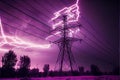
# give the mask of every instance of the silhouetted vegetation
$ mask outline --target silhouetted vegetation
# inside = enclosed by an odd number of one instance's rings
[[[27,56],[21,56],[20,59],[20,68],[18,70],[18,77],[28,77],[29,75],[30,68],[29,70],[30,67],[30,64],[31,62],[29,57]]]
[[[4,56],[2,56],[2,64],[1,73],[1,77],[15,77],[15,72],[16,74],[15,69],[14,67],[17,61],[17,57],[15,53],[14,52],[10,50],[10,51],[4,54]]]
[[[84,73],[84,67],[82,66],[83,67],[79,67],[79,71],[80,75],[83,75]]]
[[[91,70],[91,74],[94,75],[102,75],[102,73],[98,67],[99,66],[93,64],[90,66]]]
[[[48,76],[49,70],[49,64],[45,64],[43,68],[44,74],[44,76]]]
[[[9,51],[2,56],[2,67],[0,69],[0,78],[8,78],[21,77],[21,80],[30,80],[29,77],[44,77],[51,76],[49,77],[60,76],[73,76],[88,75],[93,75],[97,76],[102,75],[120,75],[119,71],[120,73],[119,67],[115,67],[112,71],[113,72],[101,72],[98,66],[93,64],[90,67],[90,71],[86,70],[88,71],[85,71],[83,66],[78,67],[78,71],[65,71],[61,72],[57,71],[48,71],[50,70],[50,66],[49,64],[45,64],[43,68],[43,71],[45,72],[39,72],[39,69],[37,68],[30,69],[30,67],[31,61],[29,57],[25,55],[20,57],[19,66],[19,68],[17,69],[14,68],[16,64],[17,60],[17,57],[15,53],[13,53],[15,52],[11,50]]]
[[[30,77],[40,77],[39,69],[38,68],[34,68],[30,70]]]
[[[112,72],[112,74],[116,75],[120,75],[120,67],[118,66],[114,68]]]

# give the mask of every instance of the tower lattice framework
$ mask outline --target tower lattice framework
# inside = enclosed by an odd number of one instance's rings
[[[70,37],[68,36],[69,32],[69,30],[70,28],[74,28],[75,27],[69,27],[67,24],[67,15],[63,15],[62,18],[63,16],[63,24],[62,29],[58,30],[62,32],[61,33],[62,37],[59,39],[53,42],[58,45],[59,49],[59,52],[58,57],[56,63],[57,70],[58,68],[61,73],[63,71],[63,68],[65,68],[64,70],[67,69],[71,70],[69,71],[74,71],[77,67],[76,62],[72,53],[72,48],[71,50],[72,46],[72,43],[76,41],[81,41],[81,39]],[[66,68],[65,67],[66,64]]]

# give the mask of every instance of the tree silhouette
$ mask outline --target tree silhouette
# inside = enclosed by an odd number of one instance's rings
[[[24,55],[25,56],[21,56],[20,59],[20,67],[18,71],[18,76],[21,77],[28,77],[29,75],[29,70],[31,61],[29,57]]]
[[[43,68],[44,74],[44,76],[48,76],[49,68],[49,64],[45,64]]]
[[[1,71],[2,77],[14,77],[15,75],[15,71],[14,66],[15,66],[17,61],[17,57],[15,53],[11,50],[10,51],[4,54],[4,56],[2,56],[2,70]]]
[[[14,67],[17,61],[17,58],[15,53],[11,50],[7,53],[3,55],[5,56],[2,57],[2,65],[3,67],[12,68]]]
[[[84,73],[84,67],[82,65],[80,68],[79,66],[79,71],[80,75],[83,75]]]
[[[39,69],[37,68],[32,68],[34,69],[30,70],[30,76],[33,77],[38,77],[39,75]]]
[[[91,74],[94,75],[101,75],[102,74],[100,70],[97,65],[92,64],[90,67],[91,69]]]
[[[20,68],[29,68],[30,66],[30,64],[31,62],[29,57],[24,55],[25,56],[21,56],[20,59]]]
[[[111,74],[116,75],[120,75],[120,67],[119,66],[115,66],[117,67],[114,67],[112,71],[113,73]]]

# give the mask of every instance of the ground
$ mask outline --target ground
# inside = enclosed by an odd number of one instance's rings
[[[120,80],[120,76],[68,76],[66,77],[53,77],[39,78],[35,78],[27,79],[13,78],[9,79],[11,78],[7,79],[0,79],[1,80]]]

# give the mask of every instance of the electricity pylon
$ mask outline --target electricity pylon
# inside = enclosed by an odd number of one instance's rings
[[[62,17],[63,17],[62,21],[63,19],[63,25],[61,29],[58,30],[61,32],[61,38],[53,42],[58,45],[60,51],[59,52],[58,57],[56,63],[57,66],[58,64],[58,68],[61,73],[63,70],[63,66],[64,68],[66,63],[67,65],[67,69],[70,69],[70,71],[74,71],[74,69],[75,71],[74,66],[77,67],[76,64],[76,62],[72,53],[71,47],[72,49],[72,43],[76,41],[81,41],[82,39],[75,38],[71,37],[68,36],[69,32],[70,32],[69,29],[74,28],[76,27],[74,26],[75,27],[69,27],[67,24],[67,15],[63,15]],[[78,27],[80,26],[75,26],[77,27]]]

